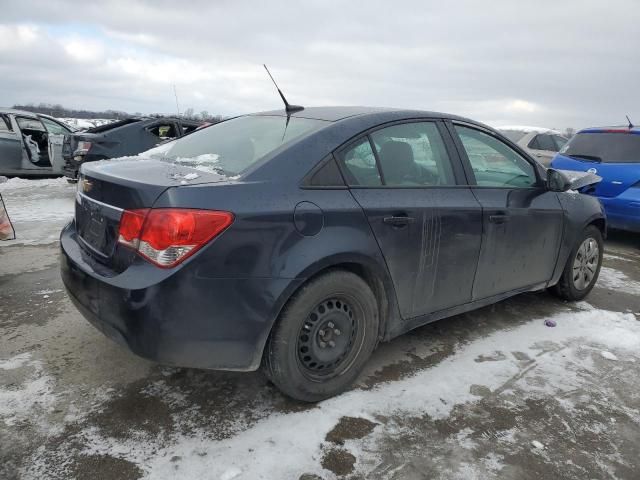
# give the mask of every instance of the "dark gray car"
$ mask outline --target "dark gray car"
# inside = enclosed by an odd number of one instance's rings
[[[0,175],[13,176],[39,176],[62,175],[64,163],[62,156],[62,144],[65,135],[72,133],[72,129],[54,118],[47,115],[9,109],[0,109]]]
[[[171,117],[148,118],[144,117],[133,117],[65,136],[63,148],[63,155],[65,160],[64,173],[69,179],[76,179],[81,165],[87,162],[127,156],[133,156],[150,149],[163,142],[182,137],[202,126],[203,122]]]

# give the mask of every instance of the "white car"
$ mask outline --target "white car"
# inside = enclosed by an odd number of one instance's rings
[[[550,166],[551,161],[555,155],[564,145],[569,140],[558,131],[546,128],[521,126],[504,126],[496,128],[505,136],[525,150],[539,162],[546,167]]]

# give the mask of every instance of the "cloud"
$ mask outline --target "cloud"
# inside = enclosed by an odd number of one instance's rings
[[[635,84],[640,72],[636,51],[640,36],[635,20],[640,14],[640,3],[633,0],[619,0],[613,5],[593,0],[560,3],[544,0],[525,10],[520,2],[497,0],[489,3],[464,0],[448,3],[436,1],[410,1],[390,3],[379,0],[346,3],[333,0],[313,0],[297,4],[279,0],[260,5],[242,2],[194,0],[187,5],[166,0],[143,1],[107,0],[100,2],[9,0],[4,2],[0,31],[0,104],[47,101],[88,108],[107,108],[147,112],[174,112],[173,84],[177,87],[181,106],[227,115],[281,107],[261,64],[267,63],[290,100],[303,105],[360,104],[447,111],[489,122],[535,124],[558,127],[621,122],[625,114],[640,118],[640,94]]]

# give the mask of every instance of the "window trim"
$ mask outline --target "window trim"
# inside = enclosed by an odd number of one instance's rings
[[[361,132],[348,140],[332,151],[346,185],[350,189],[451,189],[468,188],[470,185],[460,157],[455,144],[446,126],[443,118],[435,117],[415,117],[398,120],[395,120],[376,125]],[[376,166],[381,182],[384,182],[382,170],[380,166],[378,154],[372,139],[371,134],[378,130],[384,129],[393,126],[408,123],[434,123],[443,142],[445,150],[450,162],[454,177],[455,185],[385,185],[385,184],[373,186],[363,185],[352,185],[347,182],[348,175],[345,175],[344,168],[340,159],[342,154],[354,144],[359,142],[366,136],[368,140],[376,161]]]
[[[504,140],[501,135],[489,129],[476,124],[457,120],[445,120],[445,124],[455,144],[461,162],[465,171],[469,185],[474,188],[485,189],[496,189],[509,190],[516,189],[521,190],[545,188],[545,182],[542,177],[540,170],[541,167],[520,146],[508,141]],[[496,186],[478,185],[472,166],[461,140],[455,128],[456,125],[476,130],[492,137],[520,155],[524,160],[530,164],[536,177],[536,184],[530,187],[500,186]]]

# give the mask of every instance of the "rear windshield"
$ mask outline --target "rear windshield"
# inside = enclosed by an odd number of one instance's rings
[[[561,149],[560,153],[564,155],[589,161],[608,163],[640,163],[640,135],[631,133],[578,133]]]
[[[526,132],[514,130],[501,130],[501,133],[507,138],[513,142],[516,143],[527,134]]]
[[[327,125],[327,121],[292,117],[288,121],[286,116],[244,116],[222,122],[192,133],[153,152],[151,157],[173,163],[177,163],[207,171],[233,176],[237,175],[262,158],[282,145],[302,135]]]

